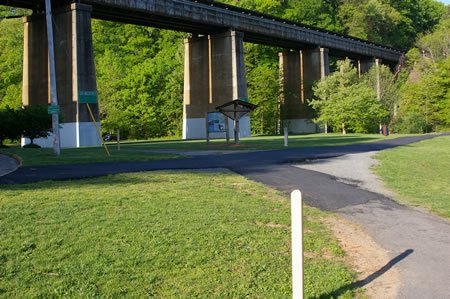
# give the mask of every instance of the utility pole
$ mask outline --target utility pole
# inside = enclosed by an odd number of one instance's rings
[[[49,61],[50,83],[51,106],[55,107],[52,113],[52,126],[54,139],[53,146],[54,154],[59,156],[61,151],[60,144],[59,121],[59,113],[57,97],[56,79],[54,47],[52,20],[51,0],[45,0],[46,10],[46,23],[47,27],[48,47]]]

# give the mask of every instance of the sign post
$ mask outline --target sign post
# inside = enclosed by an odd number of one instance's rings
[[[60,139],[59,124],[59,110],[57,97],[56,78],[54,46],[52,19],[51,0],[45,0],[46,12],[46,20],[48,43],[49,64],[50,82],[50,86],[51,106],[56,107],[51,110],[49,108],[49,114],[52,114],[52,127],[54,139],[53,146],[54,154],[59,156],[61,152]],[[54,112],[57,108],[58,112]]]
[[[89,104],[97,104],[98,100],[97,92],[95,91],[78,91],[78,100],[79,104],[86,104],[87,107],[92,120],[94,124],[97,131],[99,137],[108,156],[110,156],[109,150],[108,149],[102,137],[99,129],[96,122]]]

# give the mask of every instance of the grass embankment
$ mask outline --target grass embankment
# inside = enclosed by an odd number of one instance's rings
[[[161,141],[149,141],[127,142],[121,145],[125,149],[175,150],[183,150],[187,151],[192,150],[256,150],[284,149],[284,136],[255,136],[247,138],[241,138],[239,146],[234,144],[234,140],[230,140],[230,144],[226,144],[225,139],[215,139],[211,140],[210,144],[206,144],[205,140],[191,140],[185,141],[181,140]],[[379,134],[349,134],[345,135],[339,134],[311,134],[307,135],[290,135],[288,144],[290,148],[317,147],[324,146],[334,146],[368,142],[390,139],[409,135],[391,135],[386,137]]]
[[[136,174],[123,174],[91,179],[12,186],[0,186],[0,297],[123,297],[137,297],[152,296],[167,298],[213,297],[218,298],[242,297],[291,298],[290,214],[289,200],[278,192],[234,174],[149,172]],[[348,299],[352,295],[347,286],[354,280],[354,275],[342,261],[343,253],[331,233],[319,220],[329,215],[312,208],[305,208],[305,247],[307,254],[305,269],[306,297],[313,298],[341,294]]]
[[[387,186],[399,194],[400,199],[410,204],[423,207],[438,215],[445,217],[450,218],[450,136],[443,136],[428,140],[380,152],[374,157],[382,162],[382,164],[374,168],[377,174],[386,182]]]
[[[21,158],[23,166],[50,165],[72,164],[81,163],[111,162],[128,161],[141,161],[167,159],[171,159],[183,157],[183,156],[172,154],[141,152],[119,151],[111,147],[109,149],[111,156],[108,157],[103,147],[68,148],[61,149],[61,155],[56,157],[53,153],[53,149],[47,148],[31,148],[9,147],[7,148],[1,148],[0,151],[2,151],[17,155]]]

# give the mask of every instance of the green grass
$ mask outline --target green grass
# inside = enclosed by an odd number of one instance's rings
[[[401,200],[415,206],[423,207],[436,214],[450,219],[450,136],[443,136],[413,144],[379,152],[375,157],[383,163],[374,168],[377,174],[386,182],[387,186],[399,194]]]
[[[208,146],[204,140],[194,140],[184,141],[180,140],[162,141],[146,141],[123,143],[122,147],[126,149],[142,149],[165,150],[171,149],[176,150],[257,150],[284,149],[284,136],[254,136],[256,137],[242,138],[239,145],[235,145],[232,139],[230,144],[226,144],[225,139],[213,139]],[[408,135],[391,135],[386,137],[379,134],[349,134],[345,135],[337,134],[311,134],[307,135],[289,135],[289,148],[315,147],[322,146],[334,146],[377,141],[395,138]]]
[[[278,192],[234,174],[215,173],[150,172],[135,174],[123,174],[91,179],[12,186],[0,186],[0,298],[47,297],[112,297],[207,298],[291,298],[290,212],[288,199]],[[330,231],[319,220],[331,216],[316,209],[305,207],[305,248],[308,253],[305,266],[305,291],[308,298],[328,297],[336,292],[344,298],[351,298],[353,290],[348,289],[355,276],[342,261],[343,252]]]
[[[53,153],[53,149],[45,148],[23,148],[17,147],[1,148],[0,151],[7,152],[19,156],[22,160],[22,166],[49,165],[70,164],[83,163],[106,162],[131,161],[139,161],[180,158],[184,156],[172,154],[126,151],[118,151],[110,146],[109,149],[111,156],[108,157],[103,147],[66,148],[61,149],[61,155],[56,157]]]

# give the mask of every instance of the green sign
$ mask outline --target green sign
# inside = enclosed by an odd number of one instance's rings
[[[79,91],[78,96],[78,102],[81,103],[92,104],[96,104],[97,102],[97,92],[95,91]]]
[[[248,98],[246,97],[240,97],[239,100],[241,101],[248,102]]]
[[[58,114],[60,111],[60,107],[56,105],[57,106],[48,106],[48,114]]]

